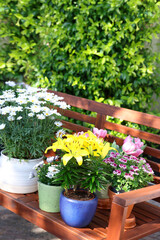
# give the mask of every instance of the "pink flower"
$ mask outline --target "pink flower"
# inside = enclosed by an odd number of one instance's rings
[[[124,141],[124,143],[127,142],[132,142],[132,137],[130,135],[126,137]]]
[[[137,157],[144,152],[143,151],[141,148],[143,147],[143,144],[144,146],[143,142],[141,142],[139,138],[134,138],[134,139],[129,135],[124,141],[123,146],[122,144],[122,149],[126,154],[135,156],[136,157]]]
[[[104,139],[106,137],[107,133],[107,131],[102,129],[94,128],[93,129],[93,134],[97,136],[99,138],[103,138]]]
[[[134,175],[134,170],[130,170],[129,173],[130,175]]]
[[[85,135],[86,138],[90,136],[89,135],[87,132]]]
[[[129,179],[133,180],[135,178],[129,173],[125,173],[124,177],[127,179]]]
[[[140,157],[139,161],[143,161],[144,165],[146,162],[146,160],[144,158]]]
[[[135,143],[137,149],[143,147],[144,143],[142,142],[141,141],[139,138],[136,138],[134,139]]]
[[[79,136],[84,134],[84,132],[82,131],[80,132],[79,132],[75,135]]]
[[[115,170],[114,169],[113,174],[117,175],[121,175],[121,171],[119,170]]]
[[[119,155],[121,154],[118,153],[112,152],[109,154],[111,155],[109,156],[114,158],[118,156]]]
[[[130,154],[135,151],[135,144],[129,141],[127,142],[126,142],[122,145],[122,149],[126,154]]]
[[[119,164],[119,167],[123,169],[126,169],[127,167],[127,166],[123,164]]]
[[[120,162],[127,163],[127,160],[123,158],[120,158],[119,160]]]
[[[117,164],[115,163],[110,163],[111,166],[116,167],[117,167]]]

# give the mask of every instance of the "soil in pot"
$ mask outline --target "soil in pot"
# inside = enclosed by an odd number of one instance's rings
[[[64,192],[64,196],[71,199],[84,201],[93,199],[94,198],[95,198],[94,194],[90,193],[89,193],[86,191],[82,190],[78,190],[74,191],[75,190],[72,190],[68,191],[68,193]]]

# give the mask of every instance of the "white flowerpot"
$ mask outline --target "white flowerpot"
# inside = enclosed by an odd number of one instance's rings
[[[0,162],[0,188],[8,192],[14,193],[18,193],[22,194],[31,193],[37,191],[38,187],[37,181],[37,177],[31,178],[30,180],[29,176],[32,171],[36,176],[36,171],[33,169],[35,165],[39,163],[43,158],[28,160],[21,160],[13,158],[9,158],[3,154],[3,150],[1,153]]]

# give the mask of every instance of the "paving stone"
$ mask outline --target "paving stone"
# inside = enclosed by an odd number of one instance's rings
[[[0,207],[0,240],[58,240],[60,239],[42,229],[38,227],[19,216],[6,209],[1,206]]]

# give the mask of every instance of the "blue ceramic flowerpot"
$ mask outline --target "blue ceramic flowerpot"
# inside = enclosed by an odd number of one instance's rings
[[[80,228],[87,226],[91,221],[96,211],[98,200],[98,199],[94,193],[95,198],[94,198],[90,200],[76,200],[68,198],[63,194],[64,192],[64,190],[61,194],[60,199],[60,210],[61,216],[65,223],[70,226]]]

